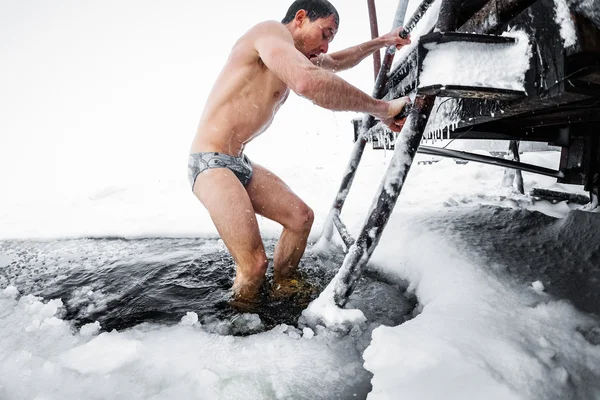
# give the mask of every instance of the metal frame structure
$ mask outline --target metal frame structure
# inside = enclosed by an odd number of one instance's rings
[[[348,250],[345,260],[334,280],[334,301],[340,306],[344,305],[376,247],[397,201],[417,150],[424,153],[486,163],[551,176],[571,183],[580,178],[590,192],[590,200],[597,203],[600,184],[600,135],[592,133],[593,122],[600,121],[600,39],[599,30],[584,18],[576,19],[580,39],[576,48],[563,53],[556,50],[561,46],[551,41],[560,38],[557,26],[544,25],[549,10],[553,9],[553,0],[442,0],[435,29],[438,39],[446,33],[456,37],[455,32],[500,33],[510,24],[530,24],[536,31],[535,53],[538,57],[526,77],[529,84],[524,94],[488,92],[480,96],[476,89],[463,87],[453,91],[448,88],[416,90],[416,96],[404,127],[396,141],[392,158],[358,237],[354,240],[341,220],[340,215],[367,142],[377,121],[367,114],[355,129],[355,146],[324,228],[321,240],[330,241],[335,226]],[[420,145],[437,95],[461,97],[461,114],[472,118],[463,118],[454,134],[455,138],[490,138],[510,140],[510,150],[515,157],[513,161],[475,154]],[[375,72],[379,67],[373,93],[374,98],[395,98],[415,90],[416,86],[410,79],[408,70],[416,65],[407,57],[394,71],[390,71],[395,49],[389,48],[380,67],[374,60]],[[556,171],[522,163],[518,159],[518,140],[532,137],[563,144],[564,148],[560,170]],[[403,34],[409,34],[434,0],[424,0],[404,27]],[[400,26],[404,19],[407,1],[400,0],[393,27]],[[376,36],[377,30],[373,0],[368,0],[372,34]],[[504,111],[501,119],[493,116],[500,108]],[[556,106],[568,107],[557,112]],[[516,182],[522,188],[522,178]],[[483,41],[496,39],[480,37]],[[420,47],[415,51],[418,60]],[[474,37],[465,40],[480,40]],[[582,157],[585,165],[581,166]]]

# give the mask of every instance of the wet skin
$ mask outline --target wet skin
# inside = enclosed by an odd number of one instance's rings
[[[398,32],[392,32],[377,39],[331,55],[325,54],[338,29],[333,16],[311,21],[301,9],[293,21],[285,25],[272,21],[263,22],[252,28],[236,42],[207,100],[190,152],[219,152],[240,157],[246,144],[266,130],[292,90],[327,108],[369,112],[378,116],[395,130],[401,128],[403,121],[394,121],[393,117],[404,107],[406,101],[385,102],[373,99],[325,70],[341,70],[352,67],[379,48],[391,45],[402,45],[410,42],[398,38]],[[283,230],[275,250],[273,263],[275,279],[283,283],[291,278],[304,252],[314,217],[311,209],[274,173],[253,162],[253,177],[245,188],[230,170],[223,168],[205,170],[199,174],[193,188],[194,193],[208,211],[220,235],[236,263],[236,276],[233,287],[235,293],[242,298],[251,298],[256,295],[263,281],[268,263],[257,222],[256,213],[283,225]]]

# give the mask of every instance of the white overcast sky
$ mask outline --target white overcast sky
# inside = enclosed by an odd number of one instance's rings
[[[2,196],[18,198],[35,195],[45,196],[107,184],[123,177],[180,175],[183,180],[187,152],[207,95],[232,45],[239,36],[257,22],[269,19],[281,20],[291,2],[278,0],[241,1],[173,0],[0,0],[0,181]],[[340,13],[341,27],[329,51],[335,51],[370,39],[366,0],[333,0]],[[268,133],[274,135],[309,129],[331,114],[292,95]],[[372,60],[368,59],[343,77],[369,93],[373,87]],[[380,34],[389,31],[397,3],[389,0],[377,0]],[[351,118],[352,114],[339,114],[335,118]],[[344,128],[351,136],[351,125],[344,123]]]

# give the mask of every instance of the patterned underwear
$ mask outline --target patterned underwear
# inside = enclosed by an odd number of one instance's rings
[[[188,158],[188,178],[192,191],[197,177],[200,173],[208,169],[219,168],[226,168],[232,171],[244,186],[247,186],[252,176],[253,170],[251,162],[245,154],[240,157],[235,157],[227,154],[216,152],[201,152],[190,154]]]

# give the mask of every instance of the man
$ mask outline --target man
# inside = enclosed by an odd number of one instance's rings
[[[241,298],[250,298],[257,294],[265,275],[268,264],[255,213],[282,224],[283,230],[275,249],[273,264],[275,281],[283,281],[293,274],[304,252],[313,221],[313,212],[280,178],[262,166],[251,162],[243,153],[245,145],[268,128],[276,112],[287,98],[290,90],[327,109],[368,113],[380,119],[395,131],[399,131],[404,121],[394,119],[408,101],[404,98],[388,102],[375,99],[338,77],[332,72],[351,68],[380,48],[395,45],[399,48],[411,41],[399,38],[399,30],[351,48],[327,55],[328,48],[338,29],[340,15],[327,0],[297,0],[290,7],[282,22],[268,21],[257,24],[242,36],[236,43],[208,98],[189,156],[188,173],[193,192],[208,211],[221,237],[235,261],[236,273],[233,290]]]

